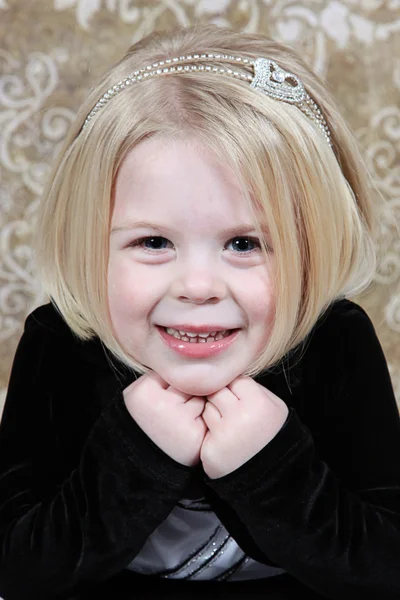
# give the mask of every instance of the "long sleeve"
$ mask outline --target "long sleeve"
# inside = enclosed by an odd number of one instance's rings
[[[385,359],[371,322],[361,308],[347,301],[342,301],[313,333],[301,361],[301,383],[286,400],[291,404],[289,417],[284,427],[266,447],[245,465],[225,477],[207,482],[217,496],[233,510],[265,557],[326,597],[339,600],[393,600],[400,597],[400,420]]]
[[[135,423],[126,409],[118,380],[105,359],[103,367],[82,359],[82,345],[68,334],[43,327],[37,318],[29,317],[14,360],[7,399],[0,428],[0,595],[8,600],[47,599],[69,594],[78,586],[106,579],[124,568],[140,550],[148,536],[166,517],[181,496],[191,471],[169,458],[150,441]]]

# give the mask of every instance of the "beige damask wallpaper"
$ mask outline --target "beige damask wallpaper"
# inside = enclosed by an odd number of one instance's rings
[[[373,286],[358,300],[367,310],[375,325],[389,363],[400,407],[400,238],[396,228],[400,221],[400,0],[159,0],[0,0],[0,375],[0,413],[7,385],[12,360],[27,312],[45,301],[36,277],[31,242],[38,200],[50,165],[91,80],[118,58],[130,44],[156,28],[191,24],[197,21],[228,25],[248,31],[263,31],[298,48],[310,64],[328,82],[344,113],[360,142],[362,151],[377,184],[387,203],[387,213],[382,221],[380,247],[384,260]]]

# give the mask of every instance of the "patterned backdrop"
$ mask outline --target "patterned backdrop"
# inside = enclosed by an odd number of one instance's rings
[[[251,32],[260,31],[294,46],[329,84],[346,118],[360,141],[361,149],[376,182],[387,203],[386,215],[382,221],[380,245],[383,261],[375,282],[358,301],[371,316],[387,357],[400,407],[400,235],[396,227],[400,221],[400,0],[205,0],[0,0],[0,386],[0,412],[8,381],[12,359],[27,313],[46,300],[37,280],[32,249],[32,234],[39,197],[50,166],[69,125],[92,80],[123,54],[129,45],[155,29],[198,22],[211,22]]]

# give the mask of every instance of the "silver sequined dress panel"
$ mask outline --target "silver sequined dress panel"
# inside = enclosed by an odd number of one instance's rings
[[[128,569],[139,573],[173,579],[235,581],[264,578],[283,573],[283,570],[257,562],[246,555],[230,535],[206,502],[202,499],[192,500],[182,499],[166,519],[153,533],[148,539],[140,552],[130,564]]]

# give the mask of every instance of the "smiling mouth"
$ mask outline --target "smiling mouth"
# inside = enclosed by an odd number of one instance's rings
[[[208,332],[186,332],[181,330],[177,330],[169,327],[163,327],[164,331],[171,336],[177,339],[185,342],[194,343],[208,343],[218,341],[230,335],[236,330],[224,330]]]

